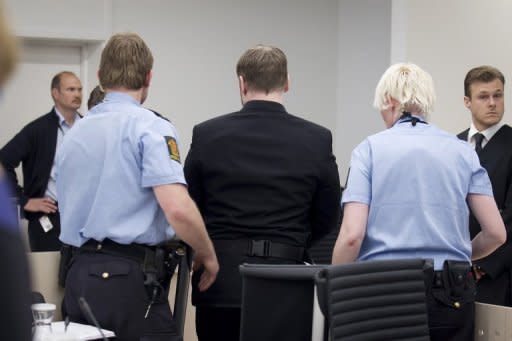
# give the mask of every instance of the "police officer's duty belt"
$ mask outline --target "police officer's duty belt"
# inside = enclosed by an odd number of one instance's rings
[[[138,244],[130,244],[126,245],[117,243],[107,239],[101,242],[91,239],[90,239],[77,250],[81,251],[103,253],[110,255],[128,258],[143,264],[147,256],[147,251],[155,251],[155,247],[146,245]]]

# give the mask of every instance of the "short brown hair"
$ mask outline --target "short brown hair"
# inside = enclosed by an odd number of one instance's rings
[[[73,72],[69,71],[63,71],[61,72],[60,72],[53,77],[51,81],[51,89],[56,89],[60,90],[60,85],[62,77],[62,76],[67,75],[72,76],[78,78]]]
[[[287,61],[286,56],[283,51],[276,47],[261,45],[257,45],[244,53],[240,58],[236,67],[237,76],[242,76],[248,88],[252,90],[265,91],[267,94],[271,91],[285,88],[288,76],[287,67]]]
[[[97,105],[98,103],[102,102],[105,96],[105,92],[103,91],[99,85],[97,85],[91,92],[88,99],[87,105],[89,110],[93,107]]]
[[[16,63],[17,57],[17,43],[8,28],[6,21],[5,15],[3,9],[2,3],[0,1],[0,86],[2,86],[14,69]]]
[[[153,65],[153,57],[151,52],[141,37],[134,33],[121,33],[114,35],[110,38],[102,52],[98,75],[100,84],[103,89],[122,87],[132,90],[140,89],[146,85],[146,78],[152,69]]]
[[[483,66],[475,67],[468,72],[464,80],[464,95],[471,98],[471,93],[470,88],[471,84],[478,82],[488,83],[498,79],[505,85],[505,80],[504,76],[501,71],[494,67],[485,65]]]

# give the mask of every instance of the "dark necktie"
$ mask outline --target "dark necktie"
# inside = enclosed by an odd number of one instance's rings
[[[475,146],[475,150],[477,154],[480,154],[482,150],[482,144],[484,137],[484,135],[480,133],[478,133],[474,135]]]

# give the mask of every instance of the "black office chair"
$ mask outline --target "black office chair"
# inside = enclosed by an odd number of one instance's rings
[[[36,291],[32,291],[31,294],[31,303],[34,304],[42,303],[46,303],[44,296],[43,297],[42,293]]]
[[[420,259],[401,260],[368,261],[328,267],[318,272],[316,279],[318,298],[320,307],[326,318],[331,341],[341,340],[345,341],[394,340],[429,340],[428,320],[423,272],[425,261]]]
[[[257,264],[242,264],[240,268],[242,279],[242,289],[241,328],[240,341],[288,341],[311,341],[312,337],[313,305],[314,295],[314,278],[316,273],[321,270],[324,266]]]

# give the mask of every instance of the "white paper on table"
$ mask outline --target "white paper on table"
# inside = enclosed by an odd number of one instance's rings
[[[94,326],[70,322],[67,328],[67,332],[68,332],[80,340],[92,340],[101,339],[102,337],[98,329]],[[64,321],[58,321],[51,324],[53,332],[64,333],[65,324]],[[102,329],[102,331],[107,338],[111,337],[115,337],[114,332],[108,330]]]

